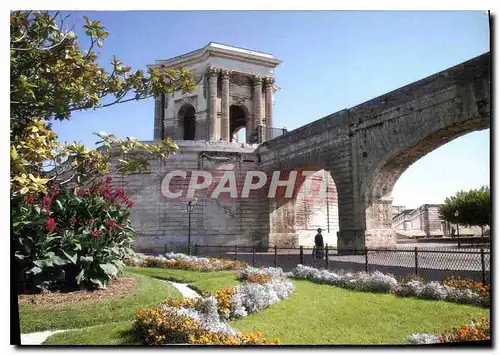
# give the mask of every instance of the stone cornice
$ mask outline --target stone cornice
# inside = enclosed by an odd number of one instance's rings
[[[178,56],[165,60],[156,60],[155,63],[147,67],[157,67],[164,65],[168,68],[178,68],[201,62],[211,56],[234,59],[267,67],[273,68],[279,65],[281,61],[273,57],[272,55],[260,52],[247,50],[235,47],[227,46],[214,43],[210,43],[203,48],[189,52],[183,55]]]

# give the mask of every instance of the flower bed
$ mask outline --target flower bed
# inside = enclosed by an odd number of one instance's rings
[[[459,283],[452,283],[452,281],[445,281],[445,283],[434,282],[436,281],[426,283],[417,279],[409,281],[404,280],[402,284],[398,284],[397,280],[393,277],[377,271],[370,273],[363,272],[342,274],[301,265],[297,265],[289,275],[295,278],[308,279],[317,282],[330,284],[341,287],[360,291],[392,293],[401,297],[413,297],[427,299],[444,300],[458,303],[489,307],[490,301],[489,288],[481,286],[477,283],[467,281]],[[475,290],[483,290],[478,294]],[[457,287],[450,285],[457,285]]]
[[[326,270],[322,270],[298,264],[291,272],[291,276],[295,278],[311,280],[317,282],[330,284],[341,287],[360,291],[373,292],[380,292],[387,293],[393,291],[397,288],[398,284],[395,278],[377,271],[370,273],[361,272],[355,273],[348,273],[342,274],[336,273]]]
[[[163,304],[153,309],[138,310],[134,326],[146,343],[150,345],[175,344],[232,345],[264,345],[272,344],[259,333],[255,334],[246,334],[236,331],[226,323],[220,320],[217,310],[217,301],[214,296],[205,298],[199,302],[197,308],[172,307]],[[279,344],[278,340],[273,344]]]
[[[196,271],[211,271],[234,270],[241,269],[248,265],[245,262],[214,258],[209,258],[190,256],[179,253],[168,253],[163,256],[155,256],[140,254],[136,254],[133,258],[128,260],[127,263],[129,266],[144,267],[154,267],[180,269]]]
[[[466,325],[459,329],[454,329],[451,331],[446,331],[438,336],[430,334],[418,333],[409,335],[407,339],[410,343],[419,345],[422,344],[445,343],[455,342],[478,341],[490,340],[490,335],[491,331],[490,320],[486,318],[482,318],[477,321],[473,320],[470,325]]]
[[[253,334],[244,334],[233,329],[226,321],[246,316],[250,313],[259,311],[289,296],[294,289],[293,285],[284,275],[283,271],[279,268],[273,268],[259,269],[248,267],[237,276],[244,283],[235,287],[224,287],[218,290],[214,294],[206,293],[201,298],[182,300],[182,301],[167,299],[156,308],[137,311],[135,326],[144,341],[148,344],[155,345],[171,343],[205,344],[216,345],[252,345],[279,344],[278,340],[271,343],[259,333]]]

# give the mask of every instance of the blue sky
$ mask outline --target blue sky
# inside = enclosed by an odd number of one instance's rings
[[[489,51],[489,31],[488,18],[483,11],[407,11],[208,11],[204,12],[170,11],[110,12],[74,12],[67,22],[80,35],[84,15],[101,21],[110,34],[102,50],[101,64],[106,66],[114,55],[134,68],[142,68],[158,59],[166,59],[204,46],[212,41],[271,53],[284,62],[276,69],[276,83],[281,89],[275,96],[275,126],[285,127],[290,130],[342,109],[350,107]],[[394,204],[413,208],[425,203],[439,203],[458,190],[474,188],[490,184],[489,129],[458,138],[424,157],[411,166],[399,179],[393,191]],[[121,136],[132,136],[142,140],[151,140],[153,136],[153,119],[154,104],[152,99],[93,111],[74,113],[71,122],[53,124],[61,140],[80,141],[91,147],[96,140],[91,133],[101,131],[111,132]]]

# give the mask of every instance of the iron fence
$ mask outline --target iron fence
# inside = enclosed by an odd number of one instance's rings
[[[269,127],[263,126],[258,126],[257,128],[258,140],[259,143],[265,142],[277,137],[283,135],[287,133],[287,130],[284,128]]]
[[[452,246],[432,248],[409,247],[405,246],[394,249],[387,249],[339,250],[326,245],[322,252],[322,256],[318,258],[314,247],[265,247],[230,245],[166,245],[163,252],[179,252],[194,256],[213,257],[242,261],[257,267],[279,267],[288,272],[298,264],[333,270],[341,270],[345,272],[355,272],[364,271],[369,272],[378,271],[392,274],[397,277],[403,277],[411,275],[418,275],[429,281],[441,281],[451,277],[467,278],[490,284],[491,274],[490,250],[483,247],[457,248]]]

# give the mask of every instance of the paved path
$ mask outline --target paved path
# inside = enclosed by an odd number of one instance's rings
[[[170,281],[166,281],[171,284],[176,288],[177,288],[184,298],[193,298],[200,297],[200,296],[197,292],[192,289],[188,287],[188,284],[182,283],[178,283]]]
[[[49,330],[51,331],[46,331],[30,333],[26,334],[21,334],[21,345],[43,345],[43,344],[51,335],[62,332],[69,331],[67,330]]]
[[[52,330],[25,334],[21,334],[21,345],[42,345],[51,335],[77,329],[70,329],[66,330]],[[180,292],[184,298],[195,298],[200,296],[197,292],[188,287],[188,284],[182,283],[178,283],[170,281],[166,281],[176,288]]]

